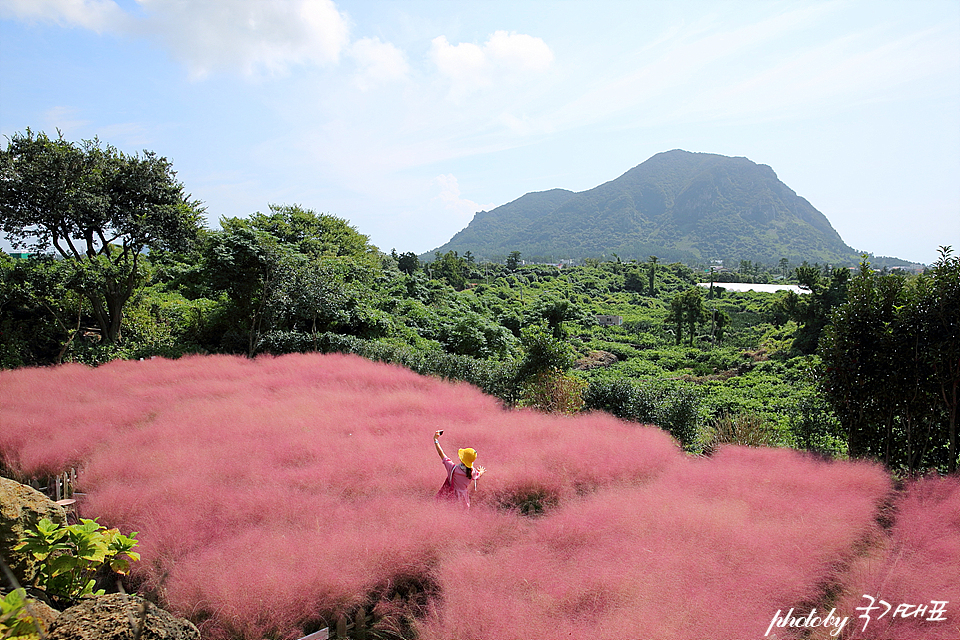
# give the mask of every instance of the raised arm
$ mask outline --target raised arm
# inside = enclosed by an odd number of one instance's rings
[[[442,433],[442,431],[437,430],[434,436],[434,441],[437,452],[441,459],[445,459],[447,457],[443,451],[441,446],[439,442],[439,438]]]

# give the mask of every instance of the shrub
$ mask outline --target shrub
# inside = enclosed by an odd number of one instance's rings
[[[34,530],[27,530],[22,541],[13,548],[31,554],[38,561],[37,572],[34,582],[54,602],[64,607],[74,603],[83,596],[93,594],[98,572],[105,568],[121,576],[129,573],[131,561],[139,560],[139,554],[131,550],[137,544],[135,532],[128,536],[121,534],[117,528],[108,530],[94,520],[82,519],[78,525],[58,525],[45,518],[39,521]],[[96,593],[103,594],[102,588]]]
[[[698,392],[688,387],[671,387],[655,383],[640,384],[620,378],[593,381],[584,394],[585,408],[606,411],[624,419],[641,423],[654,424],[666,430],[685,447],[691,448],[697,445],[701,401]]]
[[[753,447],[770,446],[776,446],[778,438],[776,432],[768,426],[767,422],[761,417],[754,414],[740,414],[734,415],[724,414],[719,418],[714,420],[704,434],[704,449],[710,453],[722,444],[730,444]]]
[[[585,382],[571,375],[565,374],[558,369],[541,371],[527,379],[523,384],[519,405],[523,407],[531,407],[548,413],[571,414],[578,412],[584,407],[583,392],[587,386]]]

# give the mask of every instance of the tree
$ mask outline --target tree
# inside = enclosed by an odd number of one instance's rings
[[[506,266],[508,270],[512,271],[516,271],[521,264],[521,251],[511,251],[507,258],[506,262]]]
[[[466,276],[467,268],[465,259],[459,257],[455,251],[449,251],[443,254],[436,252],[431,273],[433,279],[440,279],[444,280],[456,290],[460,291],[467,287]]]
[[[658,256],[649,256],[650,263],[649,270],[649,293],[652,297],[656,294],[655,283],[656,268],[658,261]]]
[[[420,263],[417,255],[412,252],[406,252],[398,255],[397,258],[398,266],[399,270],[409,275],[411,275],[420,269]]]
[[[946,414],[949,469],[952,473],[957,470],[958,453],[957,446],[957,430],[958,408],[960,404],[960,257],[953,256],[951,246],[940,247],[940,257],[928,275],[929,281],[926,296],[916,303],[922,319],[919,329],[922,333],[924,347],[923,352],[933,374],[930,379],[935,388]]]
[[[530,311],[528,317],[528,322],[532,324],[544,321],[554,338],[560,340],[566,336],[562,325],[563,321],[574,321],[585,317],[585,313],[574,303],[569,298],[552,295],[544,295],[538,299]]]
[[[682,336],[684,320],[684,307],[682,295],[678,293],[674,297],[671,302],[668,320],[674,324],[675,328],[675,335],[676,345],[680,345],[682,341]]]
[[[521,341],[525,353],[518,367],[516,380],[519,391],[519,405],[533,407],[545,412],[574,413],[584,407],[583,395],[587,384],[566,372],[573,365],[574,355],[570,347],[562,341],[555,338],[541,326],[532,326],[522,330]]]
[[[324,256],[361,258],[377,252],[377,248],[369,244],[369,237],[360,233],[344,219],[325,213],[317,213],[310,209],[304,209],[298,205],[269,205],[270,214],[254,213],[246,223],[253,229],[270,233],[275,238],[297,252],[314,257]]]
[[[646,288],[646,284],[638,268],[634,268],[627,271],[624,281],[624,290],[640,293],[643,293]]]
[[[837,268],[830,271],[830,280],[825,280],[821,275],[821,269],[804,263],[795,270],[800,287],[809,290],[809,294],[799,295],[791,291],[782,294],[772,306],[773,314],[795,320],[800,326],[794,336],[792,349],[803,354],[813,354],[816,350],[824,327],[828,324],[831,312],[846,300],[850,271],[846,268]]]
[[[901,275],[874,274],[865,259],[858,273],[850,283],[847,301],[835,310],[821,340],[820,353],[823,365],[820,384],[846,432],[849,455],[879,458],[889,465],[914,470],[931,466],[952,470],[957,469],[956,424],[960,368],[960,262],[950,256],[949,248],[942,248],[940,261],[926,274],[910,282]]]
[[[671,302],[669,320],[675,324],[676,330],[676,344],[680,344],[682,340],[682,333],[684,324],[688,328],[690,344],[692,347],[695,336],[697,326],[705,317],[701,287],[693,287],[682,293],[677,293]]]
[[[502,357],[516,340],[508,329],[490,320],[477,312],[467,310],[457,313],[455,317],[451,318],[452,322],[441,327],[438,338],[448,352],[461,355],[466,355],[478,358]]]
[[[212,290],[225,292],[236,310],[236,315],[246,336],[246,352],[249,357],[255,354],[261,334],[269,328],[266,321],[270,303],[281,283],[285,249],[271,233],[252,229],[241,220],[227,218],[220,220],[224,231],[213,235],[205,253],[204,270]]]
[[[42,251],[51,247],[76,268],[71,287],[87,298],[105,343],[116,343],[120,338],[124,306],[141,283],[144,255],[152,249],[183,248],[195,240],[199,230],[202,210],[197,202],[190,202],[167,159],[145,150],[143,156],[126,154],[97,140],[74,143],[27,131],[12,135],[6,150],[0,151],[0,226],[14,247]]]
[[[717,345],[721,344],[725,333],[726,328],[729,324],[730,318],[726,312],[716,309],[711,309],[712,329],[712,335]]]
[[[883,439],[879,427],[884,412],[883,401],[884,384],[890,384],[897,378],[885,356],[889,350],[888,328],[892,320],[893,300],[884,301],[877,277],[870,271],[868,263],[863,262],[858,274],[851,283],[847,302],[839,307],[824,335],[821,346],[821,356],[827,369],[827,391],[836,412],[846,430],[849,456],[864,456],[883,457]]]
[[[303,254],[291,253],[283,257],[280,265],[279,276],[270,302],[272,315],[276,317],[273,328],[310,334],[315,350],[318,333],[337,330],[347,326],[351,319],[351,313],[357,305],[358,296],[354,287],[347,283],[350,264],[349,259],[324,257],[314,258]]]
[[[24,260],[13,260],[0,252],[0,368],[43,365],[51,363],[60,364],[79,333],[84,312],[89,313],[82,296],[68,288],[67,283],[70,277],[69,266],[51,256],[33,256]]]
[[[692,347],[696,332],[696,327],[705,317],[702,294],[702,289],[699,287],[693,287],[683,294],[683,302],[685,318],[688,327],[690,344]]]

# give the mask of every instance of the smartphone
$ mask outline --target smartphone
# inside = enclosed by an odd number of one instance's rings
[[[444,431],[443,430],[439,430],[439,435],[443,435]]]

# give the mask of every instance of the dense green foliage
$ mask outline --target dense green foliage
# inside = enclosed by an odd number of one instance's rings
[[[445,251],[424,264],[413,252],[383,254],[345,220],[298,206],[271,206],[268,213],[221,219],[221,229],[194,233],[193,243],[152,243],[149,253],[137,252],[135,286],[130,290],[114,341],[101,332],[93,298],[78,284],[79,258],[38,254],[24,260],[0,256],[0,366],[7,368],[75,361],[95,364],[116,358],[176,357],[188,353],[278,354],[309,351],[354,353],[444,378],[467,381],[510,404],[554,411],[605,410],[628,420],[658,423],[691,451],[708,451],[724,441],[775,444],[835,455],[867,455],[904,469],[955,467],[958,382],[958,261],[947,253],[926,276],[876,273],[864,265],[853,279],[848,270],[783,257],[771,262],[741,260],[738,268],[692,267],[651,254],[642,261],[583,259],[579,265],[526,264],[521,250],[507,251],[500,262],[478,261],[472,252]],[[725,281],[800,283],[809,294],[740,292],[724,289]],[[108,260],[125,251],[108,242],[99,259]],[[605,315],[622,318],[621,324],[599,324]],[[539,194],[558,202],[568,192]]]
[[[865,262],[852,280],[846,301],[838,308],[825,332],[820,346],[825,367],[822,385],[846,433],[850,453],[878,458],[890,465],[917,469],[940,466],[955,472],[957,463],[957,410],[960,399],[960,258],[952,257],[948,248],[943,248],[940,259],[928,273],[910,281],[899,275],[876,275]]]
[[[124,339],[117,345],[96,344],[94,336],[71,338],[90,318],[82,298],[69,295],[56,276],[64,262],[46,258],[0,261],[5,298],[0,313],[4,367],[72,360],[94,363],[117,357],[169,356],[192,352],[233,353],[344,352],[402,365],[421,373],[470,382],[510,404],[559,411],[604,410],[629,420],[659,424],[691,451],[709,450],[722,441],[755,441],[845,456],[850,433],[843,409],[818,387],[826,380],[804,329],[814,322],[827,329],[847,291],[845,273],[801,266],[790,276],[808,279],[811,295],[728,292],[719,283],[710,289],[695,286],[698,279],[708,277],[680,264],[595,261],[576,267],[476,263],[452,252],[444,258],[448,268],[465,279],[459,291],[433,263],[401,271],[397,258],[378,253],[364,241],[346,256],[335,245],[324,256],[302,253],[303,237],[282,239],[241,219],[224,219],[221,231],[207,232],[199,247],[189,254],[154,253],[147,262],[151,279],[135,295],[125,316]],[[949,413],[928,414],[926,424],[946,425],[930,437],[943,440],[935,457],[885,457],[883,446],[851,451],[888,460],[892,466],[915,467],[921,459],[947,469],[950,460],[947,439]],[[911,284],[910,291],[940,291],[952,276],[940,265],[926,277],[873,274],[878,280]],[[621,316],[622,325],[602,327],[594,318],[601,315]],[[916,402],[934,402],[932,386]],[[655,273],[655,295],[650,295],[649,273]],[[640,291],[628,283],[642,275]],[[297,208],[299,217],[321,215]]]
[[[118,529],[107,529],[94,520],[82,519],[78,524],[58,525],[45,518],[39,521],[34,529],[25,531],[24,538],[13,548],[31,554],[38,562],[38,572],[33,585],[42,592],[47,600],[61,608],[65,608],[86,595],[104,592],[96,589],[98,572],[105,568],[116,574],[124,575],[129,572],[130,562],[140,560],[140,555],[132,549],[137,545],[136,531],[129,536],[120,533]]]
[[[200,209],[186,197],[169,161],[150,152],[129,156],[96,140],[75,144],[58,137],[54,140],[29,130],[24,134],[13,134],[6,150],[0,150],[0,226],[15,247],[53,248],[70,266],[64,279],[66,287],[86,298],[103,340],[111,344],[119,340],[124,308],[146,275],[142,262],[145,251],[170,248],[180,251],[193,241],[199,228]]]

